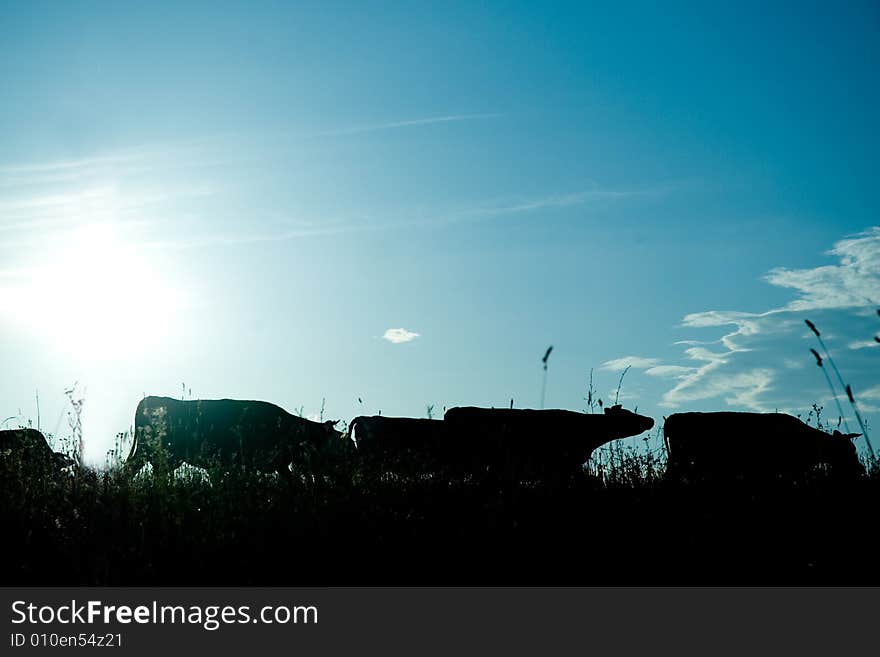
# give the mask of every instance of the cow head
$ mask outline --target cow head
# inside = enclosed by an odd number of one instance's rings
[[[853,440],[863,434],[857,433],[849,433],[845,434],[835,430],[827,443],[830,447],[830,451],[827,456],[829,464],[836,469],[846,472],[864,473],[864,471],[858,457],[857,451]]]
[[[615,432],[622,436],[634,436],[651,429],[655,424],[652,418],[637,414],[625,409],[620,405],[615,405],[604,409],[605,417],[613,422]]]
[[[346,456],[356,448],[351,438],[351,430],[346,435],[334,428],[342,420],[329,420],[321,423],[326,433],[324,438],[325,449],[328,449],[328,454],[339,456]]]
[[[341,420],[329,420],[323,422],[322,426],[325,431],[325,438],[329,440],[337,439],[342,436],[342,432],[335,429],[335,427]]]
[[[64,470],[65,468],[69,468],[75,465],[75,460],[62,453],[58,452],[53,452],[52,457],[54,463],[59,470]]]

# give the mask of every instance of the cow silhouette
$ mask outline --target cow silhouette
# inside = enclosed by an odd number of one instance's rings
[[[444,422],[439,420],[399,417],[375,416],[358,416],[352,420],[349,426],[349,434],[362,463],[367,467],[402,472],[431,471],[445,467],[453,460]]]
[[[330,460],[343,457],[346,449],[342,434],[334,429],[335,421],[316,422],[295,416],[270,402],[223,399],[219,400],[179,400],[171,398],[150,396],[143,399],[136,408],[134,439],[126,464],[132,472],[138,472],[148,461],[155,468],[161,466],[173,470],[183,463],[206,468],[216,464],[226,468],[236,466],[289,476],[291,464],[313,468]]]
[[[818,469],[835,475],[852,476],[864,472],[852,440],[860,434],[842,434],[837,431],[830,434],[807,425],[791,415],[779,413],[715,412],[711,413],[680,413],[669,416],[664,424],[664,438],[668,455],[667,475],[673,478],[698,479],[736,478],[740,479],[801,477]]]
[[[40,431],[30,428],[0,430],[0,453],[5,457],[19,458],[23,465],[27,464],[39,467],[47,467],[60,470],[73,464],[73,460],[61,453],[53,451],[44,435]]]
[[[544,479],[571,475],[579,472],[597,447],[614,440],[637,435],[652,428],[654,423],[652,419],[624,409],[619,405],[604,409],[604,414],[589,414],[563,410],[495,409],[471,407],[460,407],[449,409],[444,416],[447,434],[453,440],[453,449],[471,471],[492,473],[506,479]]]

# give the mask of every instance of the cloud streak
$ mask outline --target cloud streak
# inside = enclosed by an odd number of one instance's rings
[[[653,368],[660,364],[660,360],[656,358],[647,358],[635,356],[629,356],[607,361],[602,364],[599,369],[604,370],[618,372],[628,368],[645,369]]]
[[[328,223],[320,218],[306,225],[273,217],[270,223],[252,215],[248,223],[256,229],[236,230],[236,223],[211,215],[212,210],[226,211],[221,197],[227,193],[226,186],[203,180],[182,183],[186,176],[172,182],[166,178],[170,168],[215,165],[223,144],[212,139],[176,145],[146,146],[81,158],[32,163],[0,165],[0,248],[7,251],[40,246],[50,239],[63,239],[68,231],[84,224],[103,223],[138,227],[140,247],[155,250],[181,250],[279,242],[322,236],[436,227],[498,218],[621,200],[666,191],[663,187],[651,189],[592,189],[550,193],[529,198],[512,199],[414,216],[403,209],[383,209],[381,221],[345,216]],[[501,113],[445,114],[330,131],[320,134],[343,135],[497,118]],[[213,197],[207,205],[202,197]],[[189,200],[191,209],[181,205]]]
[[[574,192],[550,194],[512,203],[502,203],[495,205],[484,205],[461,212],[458,216],[462,218],[527,213],[540,210],[565,208],[581,206],[585,204],[627,200],[636,198],[660,195],[669,193],[676,189],[676,185],[668,184],[639,188],[627,188],[611,189],[595,187]]]
[[[455,114],[387,122],[332,130],[316,133],[315,137],[333,137],[385,131],[406,128],[439,124],[496,118],[503,115],[499,113],[475,113],[473,114]]]
[[[197,236],[172,240],[162,240],[144,243],[145,248],[186,249],[229,245],[287,241],[318,236],[411,229],[423,227],[436,227],[471,221],[486,221],[498,216],[523,213],[558,207],[581,205],[606,198],[625,198],[642,193],[636,191],[592,190],[584,192],[562,195],[549,195],[514,204],[494,206],[481,206],[428,218],[395,220],[380,222],[343,222],[324,226],[316,225],[312,227],[253,234],[234,234]]]

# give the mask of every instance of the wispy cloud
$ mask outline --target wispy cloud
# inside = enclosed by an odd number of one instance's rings
[[[8,279],[12,280],[17,279],[27,279],[35,274],[35,270],[32,268],[13,268],[9,269],[0,269],[0,279]]]
[[[91,184],[94,179],[106,179],[110,177],[123,177],[142,172],[159,171],[188,166],[203,166],[214,160],[207,157],[205,147],[217,140],[202,139],[170,144],[158,144],[133,147],[83,157],[34,162],[0,163],[0,190],[7,188],[24,188],[48,185],[54,186]]]
[[[160,250],[183,250],[204,248],[218,246],[229,246],[289,241],[313,237],[338,235],[386,229],[383,225],[360,224],[330,224],[332,225],[292,229],[273,232],[250,233],[206,234],[180,238],[145,241],[141,242],[141,248]]]
[[[84,158],[14,164],[0,165],[0,189],[4,188],[48,184],[57,184],[80,181],[83,177],[101,171],[138,161],[143,158],[143,154],[130,152],[124,152]]]
[[[759,313],[714,310],[686,315],[682,323],[683,327],[696,328],[733,326],[734,330],[725,334],[717,342],[724,351],[712,352],[696,347],[685,349],[685,356],[699,363],[691,372],[682,375],[678,384],[664,395],[664,402],[672,407],[693,399],[719,396],[728,390],[739,387],[741,392],[728,397],[728,401],[754,408],[763,406],[760,397],[770,390],[776,373],[771,367],[751,370],[746,377],[728,374],[731,368],[742,367],[743,354],[759,349],[776,336],[789,335],[800,329],[806,312],[859,310],[880,304],[880,227],[873,227],[866,231],[839,241],[827,254],[838,258],[839,263],[806,269],[790,269],[782,267],[771,270],[764,278],[769,284],[796,291],[796,297],[784,305]],[[867,339],[849,342],[850,350],[873,345]],[[788,359],[781,356],[781,365],[789,370]],[[741,384],[749,382],[753,389],[749,392]],[[764,360],[774,359],[769,353],[763,353]],[[806,333],[800,330],[800,337],[811,337]],[[778,344],[780,352],[786,346]]]
[[[515,203],[491,205],[483,205],[436,215],[377,222],[364,219],[324,225],[317,224],[310,227],[259,233],[230,233],[222,235],[215,234],[176,239],[145,242],[145,248],[185,249],[216,246],[286,241],[317,236],[410,229],[422,227],[436,227],[465,222],[486,220],[503,215],[523,213],[556,207],[582,205],[605,198],[623,198],[642,193],[637,191],[592,190],[583,192],[560,195],[549,195]]]
[[[622,371],[627,368],[642,369],[652,368],[660,364],[660,360],[656,358],[647,358],[635,356],[629,356],[607,361],[602,364],[599,369],[611,371]]]
[[[764,280],[775,286],[796,290],[799,296],[778,311],[805,311],[817,309],[832,309],[857,308],[880,304],[880,226],[875,226],[866,231],[837,242],[827,254],[839,258],[839,264],[806,269],[777,268],[768,273]]]
[[[182,200],[197,200],[200,204],[203,198],[216,195],[216,187],[201,180],[177,180],[169,176],[169,171],[203,162],[194,143],[165,148],[136,148],[84,158],[0,165],[0,249],[24,253],[30,247],[44,246],[47,242],[62,240],[67,233],[85,225],[112,223],[120,227],[145,226],[169,215],[168,208],[179,208]]]
[[[859,393],[859,398],[864,399],[880,401],[880,385],[876,385],[872,387],[864,390]]]
[[[847,345],[850,350],[871,349],[880,347],[880,343],[875,340],[858,340],[851,342]]]
[[[645,373],[651,376],[677,378],[682,377],[693,371],[694,368],[677,365],[659,365],[645,369]]]
[[[555,193],[513,201],[504,201],[488,205],[481,205],[458,213],[458,218],[466,218],[525,213],[543,210],[574,207],[590,204],[627,200],[670,193],[676,189],[676,185],[672,183],[639,187],[604,188],[594,185],[588,189],[564,193]]]
[[[501,204],[496,206],[482,207],[472,210],[471,213],[485,215],[522,213],[545,209],[570,207],[582,205],[591,201],[612,200],[626,198],[641,193],[636,191],[594,189],[580,192],[565,194],[553,194],[510,204]]]
[[[392,121],[337,129],[317,133],[313,136],[321,137],[328,136],[341,136],[382,131],[437,124],[496,118],[503,115],[499,113],[475,113],[473,114],[453,114],[405,120]]]
[[[420,334],[404,328],[390,328],[385,331],[382,338],[394,344],[398,344],[410,342],[421,336]]]
[[[162,209],[186,199],[190,200],[212,196],[212,189],[195,187],[168,190],[159,192],[143,191],[121,191],[112,186],[104,188],[86,189],[68,194],[37,197],[20,202],[0,203],[0,251],[20,251],[42,247],[51,242],[63,241],[66,235],[85,225],[112,224],[120,229],[150,232],[152,226],[160,222],[155,218],[161,215]]]
[[[663,394],[661,405],[672,408],[698,401],[720,399],[730,406],[760,411],[807,405],[820,397],[804,400],[795,398],[804,394],[804,364],[812,335],[804,326],[803,319],[821,315],[826,325],[835,330],[825,332],[826,339],[845,343],[851,353],[878,345],[868,337],[873,333],[873,313],[880,301],[880,226],[838,241],[827,254],[837,258],[837,263],[806,269],[775,268],[762,279],[772,285],[795,291],[795,297],[783,305],[761,312],[730,310],[711,310],[685,315],[681,325],[687,329],[730,328],[719,339],[707,341],[686,340],[678,343],[684,347],[684,363],[660,363],[659,359],[630,357],[608,361],[602,368],[613,369],[646,364],[645,374],[674,381],[673,386]],[[880,389],[876,386],[861,393],[863,399],[873,399]],[[861,370],[857,361],[852,361],[850,369],[857,373]],[[822,381],[816,376],[816,390],[820,390]]]
[[[0,165],[0,233],[5,233],[0,248],[8,251],[37,246],[83,224],[111,222],[146,228],[137,236],[141,248],[179,250],[288,241],[318,236],[432,227],[487,220],[565,208],[618,201],[669,191],[669,185],[650,188],[602,188],[594,184],[577,191],[555,192],[523,198],[500,199],[432,212],[411,213],[404,209],[383,209],[381,222],[367,217],[337,217],[328,222],[319,217],[307,223],[275,216],[265,222],[252,214],[247,222],[218,221],[215,216],[207,217],[212,209],[224,213],[226,208],[218,199],[231,191],[204,178],[206,165],[223,164],[224,142],[218,139],[174,145],[137,148],[85,158],[45,162]],[[379,123],[321,133],[339,135],[457,122],[491,119],[503,115],[496,113],[452,114]],[[197,166],[198,177],[184,176],[169,181],[167,170]],[[203,197],[214,197],[211,203],[203,203]],[[187,206],[180,201],[196,199]],[[173,219],[174,230],[167,230]]]

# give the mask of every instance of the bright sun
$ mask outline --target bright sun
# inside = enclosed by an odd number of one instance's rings
[[[39,265],[25,274],[19,284],[5,290],[6,308],[31,329],[46,336],[56,347],[86,358],[117,357],[125,353],[156,345],[166,335],[172,311],[179,307],[182,300],[182,292],[165,282],[135,243],[124,241],[112,224],[90,224],[75,229],[64,242],[43,253]]]

